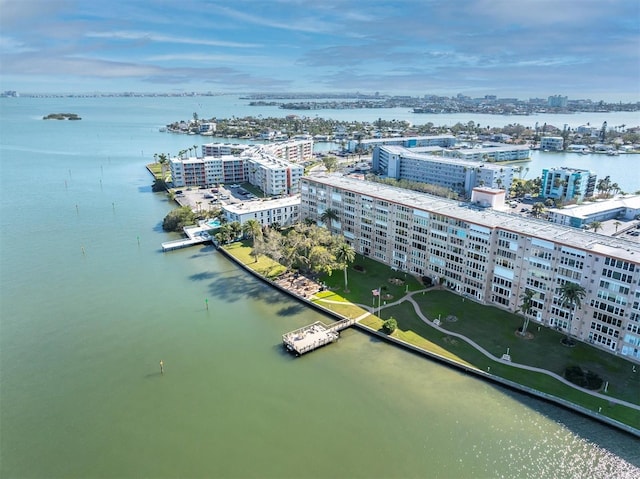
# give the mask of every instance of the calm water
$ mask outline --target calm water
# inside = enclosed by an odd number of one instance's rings
[[[322,318],[248,276],[208,247],[162,254],[159,243],[171,238],[160,229],[161,220],[172,207],[162,195],[152,194],[144,164],[157,152],[174,152],[200,142],[200,138],[158,133],[158,127],[180,118],[189,119],[200,101],[211,116],[258,114],[233,97],[160,99],[0,99],[0,223],[0,477],[89,477],[452,477],[637,477],[640,472],[639,441],[562,409],[487,384],[392,347],[356,331],[346,331],[340,342],[296,360],[281,352],[280,334]],[[53,112],[74,112],[84,117],[80,122],[40,121],[40,116]],[[631,171],[629,158],[617,157],[622,172]],[[165,375],[159,375],[159,359],[165,362]]]

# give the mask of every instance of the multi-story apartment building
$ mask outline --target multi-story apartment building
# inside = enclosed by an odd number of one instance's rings
[[[548,106],[553,107],[558,107],[563,108],[567,107],[568,101],[568,97],[566,96],[557,95],[553,95],[548,97]]]
[[[173,158],[169,161],[173,187],[192,187],[216,185],[222,183],[234,183],[246,181],[245,160],[236,156],[224,156],[222,157],[194,157],[185,159],[177,157]]]
[[[235,155],[239,155],[246,150],[253,147],[252,145],[244,144],[215,143],[202,144],[202,157],[215,157],[217,158],[225,156]]]
[[[292,140],[261,145],[254,145],[245,154],[253,155],[256,153],[263,153],[274,156],[292,163],[301,163],[313,159],[313,147],[314,143],[312,139],[296,139]]]
[[[541,138],[540,145],[540,149],[542,150],[555,151],[559,151],[563,150],[564,142],[562,137],[545,136]]]
[[[378,146],[373,150],[372,161],[372,169],[382,175],[393,178],[432,184],[445,187],[464,195],[469,198],[474,187],[483,186],[494,188],[502,188],[509,191],[513,178],[513,167],[496,165],[490,163],[486,164],[454,158],[446,158],[417,152],[400,146]]]
[[[171,158],[170,163],[173,186],[178,187],[208,186],[223,183],[239,183],[247,181],[261,188],[266,195],[294,194],[298,192],[298,182],[305,169],[298,164],[313,158],[313,140],[293,140],[276,144],[262,145],[249,145],[214,143],[202,145],[203,157],[183,158],[179,157]]]
[[[480,148],[473,148],[449,150],[444,150],[444,156],[460,158],[469,161],[481,162],[486,161],[498,162],[524,160],[529,160],[531,156],[531,151],[528,146],[520,145],[508,145],[492,143]]]
[[[251,156],[244,156],[248,182],[258,187],[267,195],[287,195],[294,194],[299,192],[299,183],[304,173],[304,167],[301,165],[282,160],[274,156],[262,153],[255,153]]]
[[[545,198],[550,198],[559,200],[563,202],[574,200],[581,201],[585,198],[592,197],[594,193],[596,184],[596,175],[588,170],[560,167],[546,168],[542,170],[542,181],[541,196]]]
[[[527,289],[534,291],[534,307],[529,318],[543,325],[568,331],[576,338],[640,363],[640,245],[632,241],[595,234],[546,222],[479,208],[417,192],[335,175],[320,175],[301,179],[301,217],[318,221],[325,210],[331,207],[339,218],[331,223],[332,229],[345,237],[357,252],[402,271],[430,278],[460,295],[514,312],[520,308],[521,297]],[[575,282],[585,289],[586,295],[573,317],[569,308],[562,305],[559,289],[566,282]]]
[[[276,223],[282,226],[287,226],[299,222],[300,195],[294,195],[292,196],[265,201],[246,201],[242,203],[227,204],[222,207],[223,212],[228,222],[232,222],[237,221],[242,224],[251,219],[255,219],[263,226],[270,226]]]
[[[443,148],[452,148],[457,142],[456,136],[451,135],[433,135],[429,136],[403,137],[376,138],[372,139],[352,140],[347,143],[346,150],[351,153],[359,152],[364,153],[373,151],[375,147],[382,146],[396,146],[408,148],[430,147],[435,146]]]

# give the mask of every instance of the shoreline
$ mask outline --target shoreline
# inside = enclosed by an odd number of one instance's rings
[[[356,321],[354,325],[358,329],[423,357],[435,360],[446,366],[507,388],[545,401],[570,410],[635,437],[640,439],[640,430],[634,427],[594,412],[584,407],[566,400],[523,385],[449,359],[438,354],[418,347],[406,342],[375,330]],[[274,288],[326,315],[336,320],[347,319],[338,313],[322,306],[271,280],[239,261],[231,254],[216,244],[217,251],[222,253],[227,259],[262,281]]]

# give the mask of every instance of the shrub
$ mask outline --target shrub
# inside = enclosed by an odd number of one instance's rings
[[[388,318],[390,319],[384,321],[383,325],[383,329],[386,333],[390,334],[394,332],[397,328],[397,320],[392,317]]]
[[[576,385],[587,389],[594,390],[600,389],[602,386],[603,380],[595,373],[591,371],[585,371],[579,366],[570,366],[565,369],[564,378]]]

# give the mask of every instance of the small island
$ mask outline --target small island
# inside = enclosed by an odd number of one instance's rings
[[[55,119],[58,120],[81,120],[81,117],[74,113],[52,113],[45,116],[42,118],[45,120]]]

